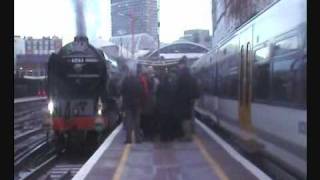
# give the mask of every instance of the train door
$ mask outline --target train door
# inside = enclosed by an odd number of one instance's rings
[[[240,34],[240,56],[241,54],[240,63],[239,84],[239,117],[241,129],[245,131],[250,133],[253,131],[253,127],[251,121],[251,76],[252,68],[251,64],[252,60],[252,27],[251,27],[244,31]]]

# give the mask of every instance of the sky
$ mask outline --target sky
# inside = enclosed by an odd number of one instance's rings
[[[63,39],[63,45],[73,40],[76,33],[76,29],[74,7],[72,3],[73,0],[14,0],[14,34],[22,36],[32,36],[36,38],[40,38],[43,36],[51,36],[55,35]],[[211,0],[160,0],[160,41],[162,42],[169,43],[178,39],[183,36],[184,30],[195,29],[208,29],[212,35],[211,6]],[[110,0],[84,0],[85,4],[85,13],[87,32],[89,39],[101,38],[107,40],[111,37],[111,19]]]

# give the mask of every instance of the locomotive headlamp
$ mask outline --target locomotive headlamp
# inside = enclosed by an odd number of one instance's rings
[[[102,115],[102,110],[100,109],[98,109],[98,115]]]
[[[50,114],[53,114],[54,106],[54,104],[52,100],[50,100],[48,104],[48,110]]]
[[[98,115],[102,115],[102,112],[103,106],[100,98],[99,97],[98,104],[98,109],[97,113]]]

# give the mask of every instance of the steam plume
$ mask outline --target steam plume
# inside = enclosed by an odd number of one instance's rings
[[[86,36],[86,26],[84,14],[84,3],[83,1],[85,0],[73,0],[75,8],[76,22],[77,32],[77,36]]]

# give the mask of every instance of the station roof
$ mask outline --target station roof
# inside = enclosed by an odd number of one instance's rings
[[[186,41],[178,41],[173,43],[172,43],[168,45],[162,47],[156,50],[144,57],[145,58],[151,57],[152,56],[160,51],[164,51],[162,50],[166,49],[170,47],[173,47],[179,45],[188,45],[192,47],[198,47],[205,50],[207,52],[210,50],[208,49],[204,46],[203,46],[200,44],[195,43]],[[191,50],[190,53],[192,53]]]

